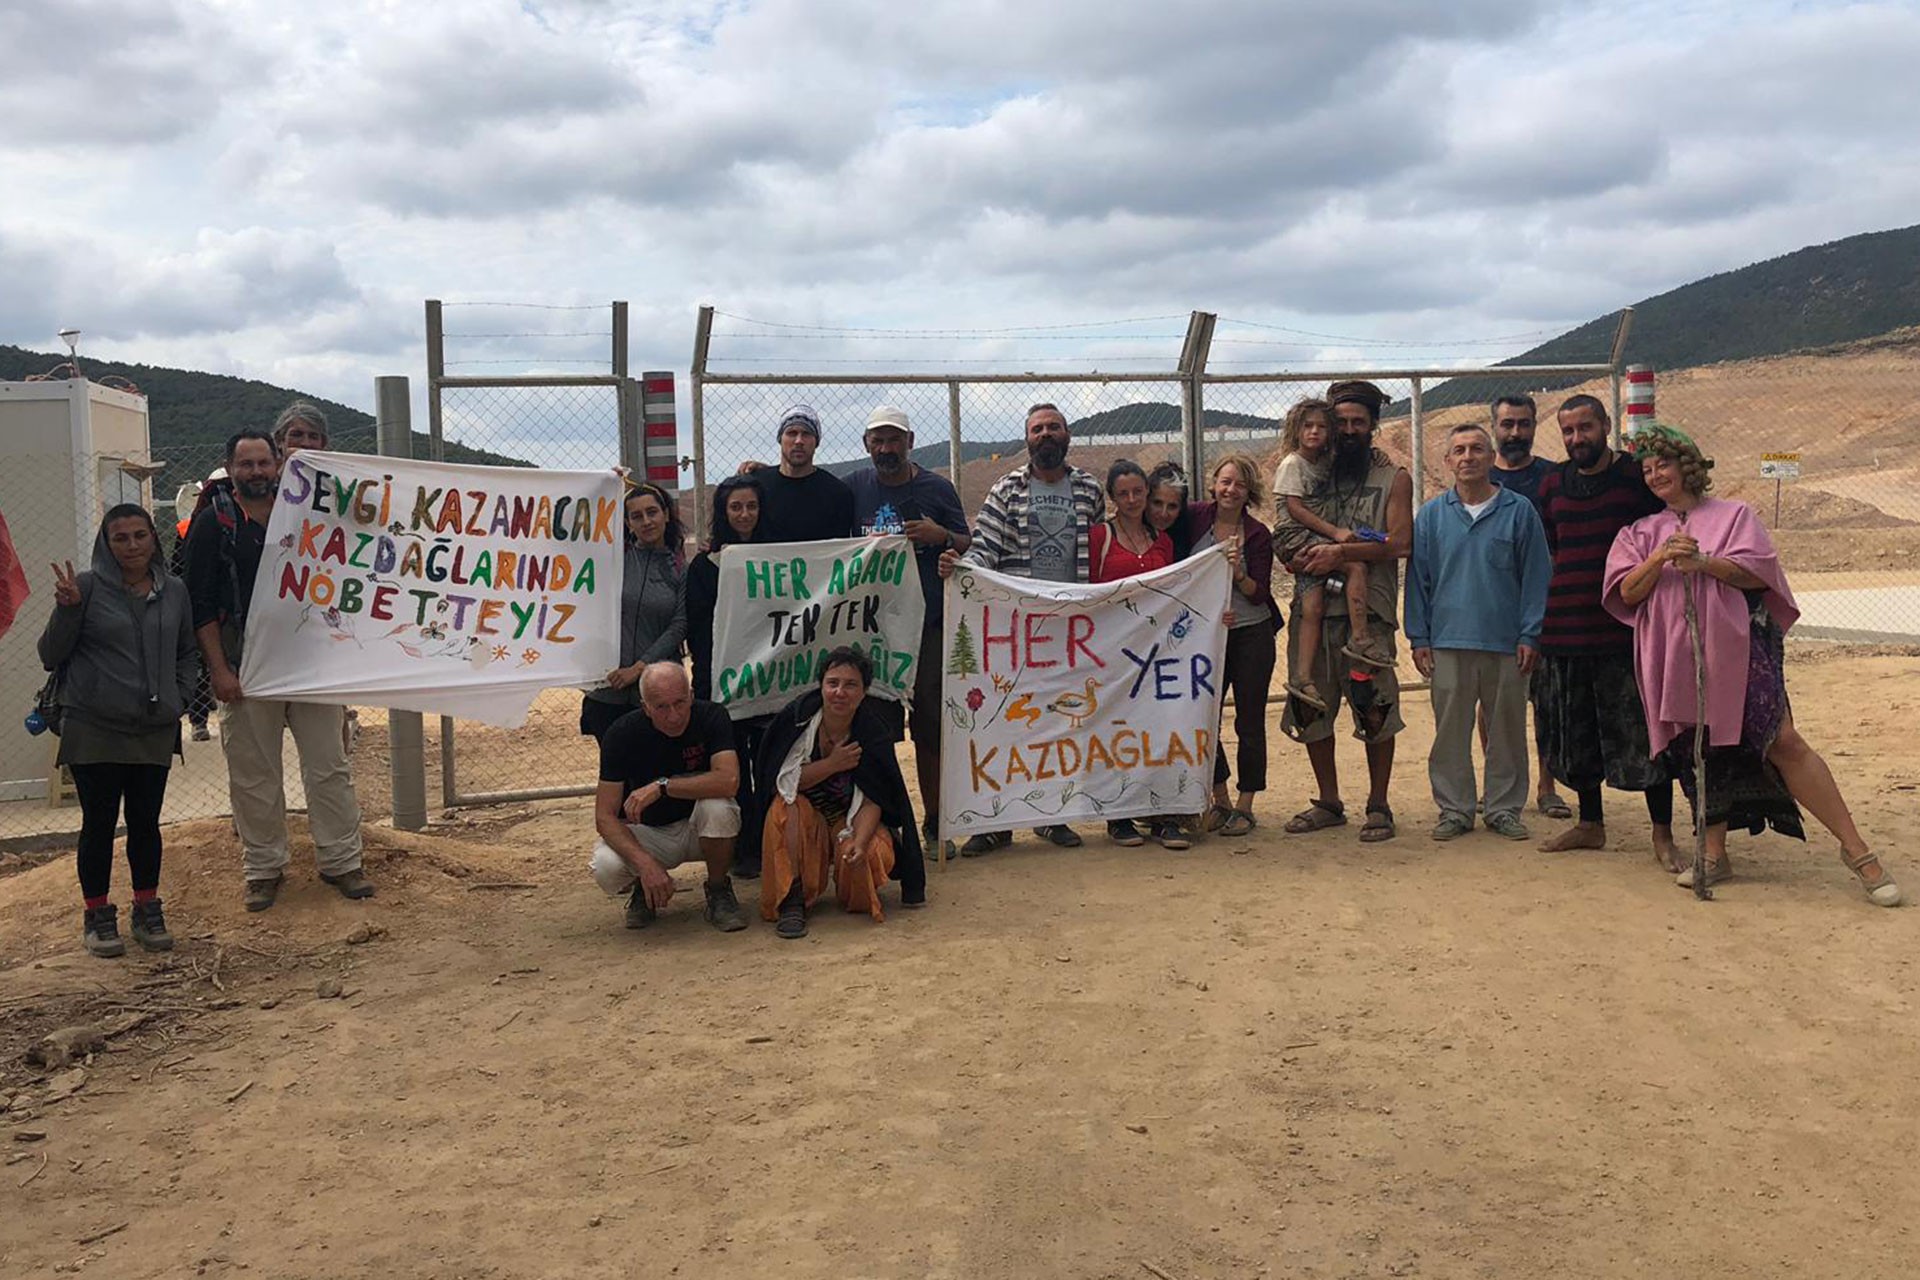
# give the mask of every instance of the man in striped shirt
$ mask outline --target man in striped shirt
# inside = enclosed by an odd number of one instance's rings
[[[1105,516],[1105,499],[1101,484],[1093,475],[1065,462],[1072,437],[1066,419],[1056,406],[1045,402],[1029,408],[1025,428],[1030,463],[1002,477],[989,490],[976,520],[972,546],[963,554],[949,548],[940,556],[939,573],[945,579],[959,560],[1005,574],[1065,583],[1085,583],[1090,579],[1089,530]],[[1012,843],[1011,832],[976,834],[961,849],[962,856],[979,856]],[[1037,828],[1035,832],[1061,848],[1079,847],[1084,841],[1069,825],[1059,824]]]
[[[1631,629],[1615,620],[1602,605],[1603,566],[1619,530],[1664,505],[1647,490],[1639,464],[1630,454],[1616,455],[1609,445],[1610,421],[1605,406],[1595,396],[1580,394],[1565,400],[1556,414],[1568,461],[1541,481],[1537,504],[1553,559],[1539,665],[1531,687],[1540,749],[1553,774],[1579,796],[1577,825],[1540,845],[1545,852],[1605,848],[1605,837],[1601,785],[1645,793],[1656,857],[1673,864],[1671,783],[1650,753],[1634,667]]]

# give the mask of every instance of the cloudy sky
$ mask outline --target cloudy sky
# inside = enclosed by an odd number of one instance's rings
[[[0,340],[48,350],[55,328],[79,326],[92,353],[255,376],[366,406],[373,374],[423,371],[421,301],[632,302],[633,367],[686,369],[699,302],[737,317],[840,328],[980,330],[1172,316],[1046,337],[887,339],[723,322],[715,357],[741,370],[833,361],[976,361],[975,369],[1170,364],[1185,313],[1199,307],[1225,316],[1215,360],[1284,364],[1496,358],[1635,298],[1804,245],[1913,222],[1920,205],[1920,154],[1911,146],[1920,10],[1911,0],[1853,5],[1743,0],[1597,6],[1517,0],[1212,0],[1176,5],[1115,0],[757,0],[614,2],[155,0],[0,1]],[[601,338],[463,339],[451,354],[475,372],[602,358]],[[565,333],[605,328],[601,313],[468,308],[448,314],[450,331]]]

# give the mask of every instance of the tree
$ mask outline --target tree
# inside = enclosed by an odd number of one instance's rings
[[[964,677],[978,674],[980,669],[974,650],[974,642],[966,620],[962,619],[958,624],[954,636],[951,655],[946,669],[948,673]]]

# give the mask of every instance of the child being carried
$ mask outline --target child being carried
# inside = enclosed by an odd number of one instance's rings
[[[1295,405],[1288,413],[1283,435],[1283,456],[1274,482],[1281,504],[1273,535],[1276,559],[1285,564],[1313,545],[1382,539],[1380,534],[1370,529],[1350,529],[1334,523],[1338,513],[1333,490],[1333,418],[1328,401],[1308,398]],[[1300,654],[1310,654],[1321,645],[1328,587],[1343,591],[1348,607],[1350,639],[1342,651],[1351,660],[1381,669],[1392,664],[1372,637],[1366,600],[1368,575],[1366,561],[1350,560],[1343,565],[1343,574],[1323,577],[1296,573],[1295,592],[1301,603],[1301,620],[1294,641]],[[1324,695],[1308,680],[1289,680],[1287,694],[1320,711],[1328,708]],[[1296,669],[1310,670],[1310,661]]]

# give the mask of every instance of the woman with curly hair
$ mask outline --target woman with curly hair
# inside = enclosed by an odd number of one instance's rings
[[[1795,729],[1784,681],[1783,639],[1799,615],[1769,534],[1748,505],[1709,496],[1711,462],[1683,432],[1656,422],[1633,437],[1648,487],[1667,507],[1620,530],[1607,561],[1603,591],[1607,610],[1633,627],[1636,667],[1652,749],[1663,753],[1705,828],[1709,884],[1731,875],[1725,840],[1730,824],[1758,833],[1768,827],[1804,840],[1796,800],[1840,841],[1843,860],[1878,906],[1898,906],[1902,893],[1861,836],[1826,763]],[[1690,591],[1705,668],[1703,709],[1687,615]],[[1703,720],[1706,731],[1704,797],[1695,774],[1694,730]],[[1678,875],[1678,884],[1693,887],[1691,867]]]

